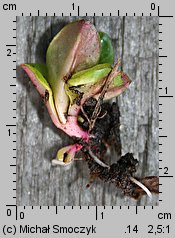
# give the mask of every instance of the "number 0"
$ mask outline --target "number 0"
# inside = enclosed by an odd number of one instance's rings
[[[151,3],[151,10],[155,10],[155,3]]]
[[[11,216],[11,209],[7,209],[7,216]]]
[[[20,212],[20,219],[24,219],[24,212]]]

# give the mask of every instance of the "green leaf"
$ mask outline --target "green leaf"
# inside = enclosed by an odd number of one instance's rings
[[[36,87],[36,88],[43,97],[45,93],[45,90],[47,90],[52,93],[51,89],[49,84],[44,76],[44,74],[47,75],[47,69],[45,65],[33,64],[21,64],[22,67],[26,72],[29,76],[31,80]]]
[[[89,84],[93,84],[100,80],[101,79],[107,76],[108,74],[111,70],[111,68],[110,64],[99,64],[95,66],[86,70],[83,70],[75,74],[68,80],[68,84],[71,86],[77,86]]]
[[[103,32],[99,32],[100,39],[101,43],[101,50],[99,64],[108,63],[111,65],[114,63],[114,51],[111,39],[110,38],[107,34]]]
[[[26,64],[29,66],[33,67],[33,70],[35,70],[36,74],[39,73],[43,76],[44,80],[48,81],[46,80],[48,76],[47,68],[45,64],[40,64],[32,63],[30,64]]]
[[[113,83],[114,86],[118,86],[118,87],[123,85],[122,75],[121,72],[120,72],[117,77],[114,78]]]
[[[43,99],[48,109],[50,115],[53,121],[57,127],[59,127],[58,125],[60,124],[57,113],[55,109],[55,108],[52,91],[49,84],[44,76],[45,75],[46,77],[47,73],[47,69],[45,65],[35,64],[22,64],[21,66],[25,71],[28,75],[31,80],[38,91]]]
[[[78,94],[74,91],[69,89],[69,88],[68,84],[65,84],[65,91],[68,96],[70,101],[70,105],[72,105],[77,97],[78,97]]]

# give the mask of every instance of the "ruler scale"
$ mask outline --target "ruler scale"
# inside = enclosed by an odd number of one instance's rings
[[[109,234],[113,237],[175,237],[175,228],[174,224],[175,220],[174,199],[174,180],[173,141],[174,126],[173,122],[175,114],[174,109],[174,104],[173,55],[174,47],[173,42],[175,35],[173,31],[174,27],[174,17],[172,13],[173,3],[169,2],[169,4],[151,2],[143,6],[136,1],[133,1],[132,8],[121,3],[116,7],[108,6],[105,8],[102,3],[101,10],[99,10],[99,6],[88,9],[87,3],[81,4],[74,2],[60,6],[58,12],[53,8],[44,4],[41,6],[28,6],[21,2],[15,3],[1,3],[1,7],[2,17],[1,22],[6,21],[6,34],[2,35],[1,49],[2,47],[1,63],[7,65],[2,67],[2,76],[7,80],[2,84],[5,88],[2,93],[1,104],[3,111],[1,122],[1,129],[2,133],[1,140],[2,151],[1,182],[2,194],[1,205],[1,226],[0,237],[27,237],[25,236],[37,237],[71,236],[74,237],[87,235],[91,237],[102,237]],[[18,140],[16,133],[16,94],[16,16],[58,16],[150,16],[159,16],[159,67],[158,71],[159,77],[159,180],[160,195],[159,193],[159,206],[16,206],[16,175],[17,171],[16,160],[16,144]],[[4,99],[5,90],[7,91],[8,97]],[[6,103],[9,106],[4,106],[4,100]]]

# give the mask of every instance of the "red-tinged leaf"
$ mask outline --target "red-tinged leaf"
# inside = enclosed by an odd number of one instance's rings
[[[62,130],[70,136],[74,136],[79,138],[83,138],[84,140],[88,141],[89,137],[89,134],[81,128],[79,126],[77,122],[77,117],[71,117],[69,116],[65,125],[61,124],[59,118],[55,109],[53,98],[52,91],[47,81],[43,76],[39,70],[38,65],[36,68],[36,65],[32,64],[33,65],[27,64],[20,65],[25,71],[33,83],[43,99],[53,122],[56,126],[56,127],[61,129]]]
[[[69,102],[68,97],[64,89],[65,82],[70,75],[80,70],[86,69],[93,66],[97,64],[100,56],[100,41],[99,36],[94,26],[89,22],[84,20],[80,20],[69,24],[64,27],[54,38],[50,44],[47,53],[46,58],[48,70],[48,80],[52,88],[57,112],[62,123],[66,123],[65,112],[66,114]]]
[[[45,78],[41,72],[41,67],[38,66],[38,64],[22,64],[21,66],[25,71],[33,83],[37,90],[40,94],[44,101],[47,108],[52,119],[52,120],[57,127],[60,127],[60,122],[57,113],[55,109],[52,92],[50,86]],[[44,67],[43,65],[42,68]],[[46,68],[45,71],[46,73]],[[40,72],[39,70],[40,68]],[[43,70],[42,71],[43,73]]]
[[[129,86],[131,82],[131,81],[127,75],[123,72],[119,72],[119,75],[113,80],[109,86],[109,87],[106,93],[105,92],[104,100],[108,100],[118,96],[124,92]],[[100,93],[99,93],[95,95],[94,98],[98,99],[100,95]]]

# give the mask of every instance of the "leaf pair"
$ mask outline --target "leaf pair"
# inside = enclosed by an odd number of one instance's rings
[[[50,115],[55,125],[64,131],[69,135],[83,138],[84,140],[88,140],[88,133],[82,130],[77,123],[77,119],[80,107],[88,98],[93,96],[97,98],[101,92],[104,81],[112,69],[112,65],[114,57],[113,47],[110,39],[106,33],[98,33],[95,28],[90,22],[84,20],[80,20],[69,24],[62,29],[53,39],[48,48],[46,58],[46,66],[35,64],[23,64],[22,67],[26,72],[42,97],[43,98]],[[109,99],[118,95],[129,85],[130,81],[126,75],[122,72],[120,72],[117,77],[113,79],[106,94],[104,99]],[[79,105],[77,105],[77,99],[79,99]]]

